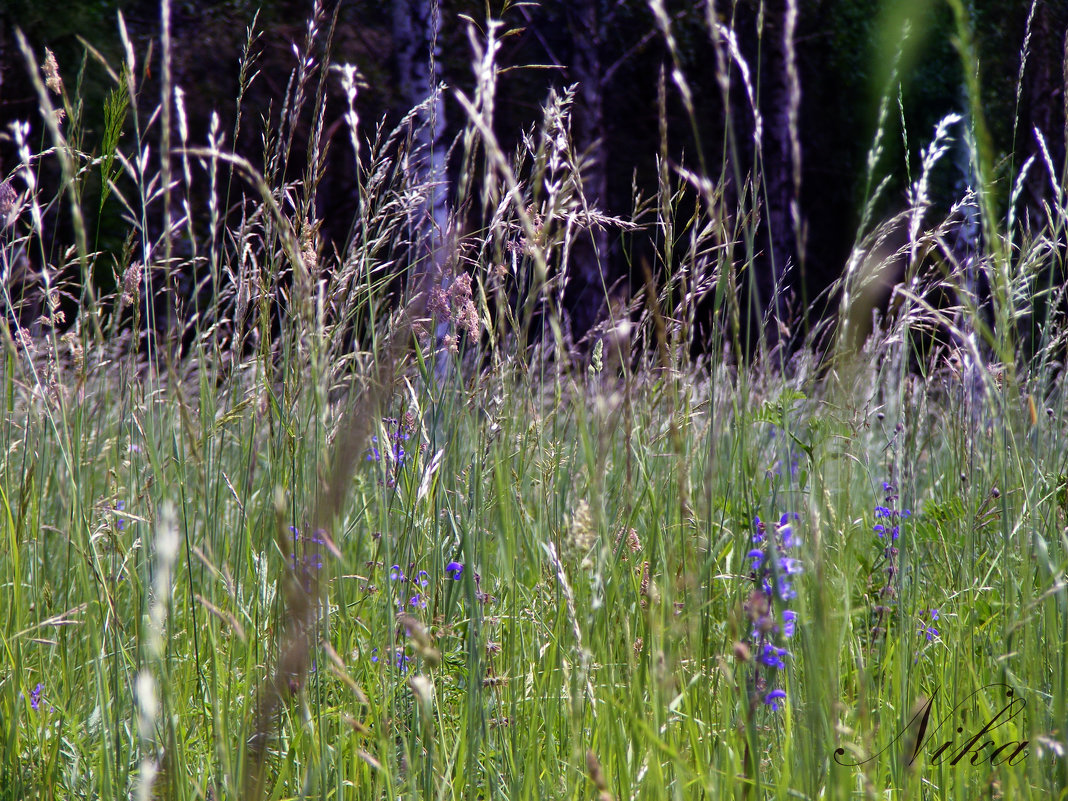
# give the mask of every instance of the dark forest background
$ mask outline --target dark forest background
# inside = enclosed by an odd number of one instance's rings
[[[886,217],[905,208],[907,182],[917,174],[919,151],[946,113],[968,111],[951,5],[933,0],[800,0],[794,40],[801,101],[797,133],[801,157],[801,238],[787,213],[794,193],[788,109],[790,77],[782,32],[789,6],[784,0],[719,0],[715,3],[666,2],[697,113],[694,126],[670,78],[672,61],[649,4],[638,0],[520,3],[405,0],[326,0],[327,17],[337,11],[331,51],[317,57],[357,64],[364,79],[358,102],[362,124],[398,119],[419,100],[407,73],[429,59],[430,43],[412,39],[411,31],[426,31],[425,14],[440,15],[436,79],[471,94],[474,78],[466,18],[481,26],[489,16],[504,21],[495,125],[502,143],[510,148],[537,119],[550,89],[578,84],[574,113],[574,143],[588,154],[584,179],[587,194],[609,215],[632,216],[635,194],[655,195],[661,139],[658,88],[666,71],[667,152],[672,163],[696,169],[699,151],[720,165],[728,120],[740,134],[742,165],[752,163],[752,116],[739,82],[728,105],[719,92],[707,14],[730,24],[751,70],[764,121],[763,168],[767,192],[757,286],[766,300],[778,275],[798,297],[811,301],[839,275],[856,240],[865,190],[866,160],[891,65],[900,52],[900,111],[893,97],[878,174],[891,176],[876,215]],[[983,104],[1003,207],[1018,167],[1038,149],[1034,128],[1043,132],[1058,171],[1065,165],[1068,2],[1041,0],[974,0],[970,5]],[[309,2],[278,1],[176,2],[172,4],[174,82],[185,90],[192,139],[204,142],[211,112],[221,114],[223,131],[231,130],[239,60],[252,17],[258,14],[260,73],[245,101],[248,114],[236,150],[255,164],[262,161],[264,120],[275,120],[311,10]],[[31,138],[47,147],[25,61],[15,42],[15,28],[22,29],[40,61],[46,46],[54,51],[65,80],[82,102],[83,148],[92,154],[102,132],[104,103],[113,85],[82,44],[87,41],[114,65],[123,61],[115,14],[122,11],[150,83],[158,79],[160,12],[157,0],[4,0],[0,8],[0,132],[13,120],[34,120]],[[603,310],[598,268],[606,281],[642,282],[642,237],[603,233],[574,253],[578,276],[567,297],[575,331],[585,330]],[[342,119],[346,100],[337,80],[330,80],[325,124],[335,152],[317,196],[326,241],[343,243],[354,215],[355,182]],[[98,250],[119,250],[125,234],[119,208],[111,203],[90,223]],[[940,166],[934,196],[946,209],[970,181],[964,157]],[[1040,170],[1033,170],[1021,201],[1037,213],[1050,186]],[[466,123],[461,107],[445,94],[446,141]],[[10,136],[0,138],[0,173],[8,174],[18,162]],[[1026,67],[1021,77],[1021,56],[1029,13],[1032,17]],[[58,210],[48,224],[60,229],[69,224]],[[303,168],[295,158],[290,179]],[[141,96],[159,98],[148,86]]]

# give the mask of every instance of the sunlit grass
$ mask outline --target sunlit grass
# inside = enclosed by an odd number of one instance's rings
[[[124,170],[113,187],[128,209],[132,246],[117,265],[118,297],[81,296],[76,327],[63,327],[46,274],[39,324],[4,323],[0,479],[0,798],[237,798],[1050,798],[1063,794],[1068,646],[1066,409],[1056,381],[1064,321],[1052,316],[1033,357],[1005,366],[1005,316],[1033,308],[1035,277],[1051,267],[1065,209],[1051,210],[1049,228],[1010,248],[1004,222],[989,222],[1006,242],[976,256],[983,269],[1001,271],[998,325],[989,327],[959,265],[940,249],[947,222],[918,222],[896,254],[862,237],[839,290],[843,301],[836,338],[819,327],[789,361],[760,347],[746,357],[733,304],[749,229],[717,249],[719,214],[750,220],[694,177],[663,179],[657,209],[697,194],[693,238],[665,261],[674,271],[595,332],[600,344],[586,355],[564,339],[557,303],[567,225],[609,224],[624,232],[641,223],[577,216],[579,183],[548,180],[575,171],[575,157],[549,135],[568,124],[568,97],[552,96],[538,140],[512,159],[492,139],[485,96],[467,99],[471,142],[485,157],[469,178],[499,206],[482,231],[464,236],[451,290],[399,284],[421,177],[402,171],[405,132],[351,130],[364,143],[358,235],[336,265],[318,248],[310,184],[281,187],[218,144],[175,139],[187,202],[210,185],[209,229],[201,232],[173,199],[174,228],[194,235],[191,262],[166,269],[155,220],[163,201],[145,146],[155,134],[138,110],[133,50],[115,85],[130,95],[132,149],[96,162],[53,131],[68,161]],[[16,211],[0,240],[6,268],[47,253],[26,142]],[[872,314],[871,289],[893,258],[907,265],[907,282],[869,340],[847,328]],[[684,358],[695,307],[710,296],[719,330],[699,365]],[[184,265],[219,287],[205,304],[161,292]],[[224,183],[250,190],[238,213],[220,197]],[[936,357],[922,350],[931,330],[953,335]],[[62,251],[73,265],[97,258],[76,248]],[[907,223],[925,212],[918,183]],[[294,96],[286,126],[305,113]],[[266,160],[288,158],[277,140]]]

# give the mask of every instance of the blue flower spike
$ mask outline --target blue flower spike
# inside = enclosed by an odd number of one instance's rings
[[[754,697],[754,704],[760,699],[773,713],[785,706],[786,692],[775,685],[778,673],[786,668],[786,660],[791,654],[783,643],[794,636],[798,622],[798,613],[789,607],[789,603],[797,595],[792,579],[803,571],[801,560],[791,555],[803,542],[794,525],[801,517],[796,513],[789,512],[781,515],[776,523],[765,523],[758,517],[754,517],[750,548],[745,557],[750,560],[753,590],[745,607],[751,624],[748,640],[756,655],[754,683],[761,689]]]
[[[911,516],[911,509],[897,509],[897,503],[899,496],[896,486],[888,482],[883,482],[884,498],[884,504],[877,504],[874,508],[874,516],[877,521],[886,520],[886,524],[878,522],[872,526],[874,532],[880,539],[885,539],[889,531],[891,543],[900,537],[900,521]]]

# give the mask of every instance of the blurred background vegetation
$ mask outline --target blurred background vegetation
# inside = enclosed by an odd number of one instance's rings
[[[740,50],[751,69],[765,123],[762,165],[768,191],[766,241],[758,243],[759,287],[766,293],[789,262],[788,287],[810,300],[839,275],[858,234],[867,162],[881,97],[891,85],[888,124],[876,177],[892,176],[877,209],[885,217],[906,207],[905,188],[936,122],[948,113],[967,111],[950,4],[912,0],[805,0],[800,4],[794,40],[801,97],[798,135],[802,160],[800,203],[805,241],[801,244],[784,211],[793,194],[785,114],[789,78],[781,34],[789,4],[782,0],[721,0],[717,3],[666,2],[698,113],[693,126],[670,81],[671,61],[649,3],[638,0],[545,0],[539,3],[461,0],[344,0],[338,4],[331,59],[358,65],[364,80],[357,106],[366,129],[384,117],[394,121],[419,100],[405,94],[406,82],[398,78],[398,19],[409,13],[439,14],[437,80],[469,92],[474,81],[465,17],[481,25],[489,17],[501,18],[510,32],[503,43],[495,125],[502,144],[513,145],[536,118],[550,88],[580,84],[574,116],[576,144],[588,153],[587,193],[607,214],[632,215],[635,194],[654,195],[659,148],[658,83],[667,68],[667,151],[673,163],[695,166],[699,146],[720,164],[728,120],[737,131],[743,175],[753,168],[752,117],[739,83],[726,109],[715,79],[715,54],[704,16],[712,10],[738,33]],[[1036,150],[1035,126],[1045,134],[1054,164],[1061,170],[1065,153],[1065,33],[1068,28],[1068,4],[1037,0],[975,0],[964,4],[973,22],[983,104],[996,162],[997,191],[1006,199],[1016,170]],[[185,89],[192,138],[204,142],[211,112],[221,114],[223,131],[232,130],[239,57],[254,15],[260,36],[259,76],[246,100],[248,116],[235,150],[257,164],[263,149],[261,119],[276,118],[311,4],[292,0],[173,2],[174,82]],[[6,0],[0,7],[0,121],[38,120],[36,96],[14,36],[16,27],[25,33],[39,61],[50,47],[81,105],[85,152],[98,153],[110,78],[82,45],[87,41],[114,66],[122,62],[116,14],[122,12],[150,83],[159,79],[160,9],[156,0]],[[653,249],[638,236],[626,245],[605,234],[596,249],[575,250],[580,280],[573,282],[568,297],[578,331],[590,326],[598,309],[598,268],[609,286],[617,279],[640,284]],[[317,200],[328,242],[343,242],[355,204],[355,179],[342,125],[344,98],[337,80],[331,80],[326,126],[337,141]],[[97,250],[118,250],[126,234],[118,205],[111,202],[91,224]],[[947,207],[961,196],[970,179],[958,158],[958,169],[942,166],[934,198]],[[1050,183],[1034,169],[1022,201],[1037,214]],[[464,123],[462,108],[446,95],[446,140],[457,134]],[[0,172],[9,173],[17,161],[11,140],[0,138]],[[1033,15],[1022,83],[1021,56],[1029,13]],[[891,84],[890,65],[899,57],[900,96]],[[69,224],[56,209],[49,224],[58,227]],[[45,147],[44,131],[30,132]]]

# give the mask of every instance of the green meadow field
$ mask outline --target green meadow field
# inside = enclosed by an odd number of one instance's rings
[[[122,64],[89,54],[85,66],[111,78],[103,132],[79,129],[78,69],[24,47],[34,71],[41,118],[4,129],[20,156],[0,185],[4,320],[0,341],[0,799],[851,799],[1064,799],[1068,793],[1068,404],[1061,387],[1068,336],[1063,293],[1068,187],[1048,156],[1008,167],[971,148],[978,182],[944,213],[929,198],[931,181],[982,118],[946,112],[936,129],[912,132],[908,206],[889,220],[866,216],[847,265],[816,315],[796,302],[785,317],[747,323],[761,195],[759,175],[740,176],[748,191],[728,194],[714,147],[686,166],[663,163],[658,191],[621,219],[588,208],[570,132],[573,92],[552,92],[518,150],[506,153],[493,134],[494,26],[472,27],[475,91],[454,96],[468,122],[456,145],[458,209],[478,199],[485,218],[452,229],[434,254],[419,262],[417,214],[431,189],[406,159],[414,137],[360,116],[356,71],[299,60],[260,163],[232,153],[230,129],[195,142],[186,129],[183,95],[165,73],[159,98],[144,97],[147,56],[129,43]],[[576,345],[562,300],[573,236],[597,225],[620,237],[653,230],[657,262],[630,295],[615,295],[591,337]],[[322,128],[324,83],[344,84],[350,106],[334,146],[357,163],[359,194],[350,247],[332,253],[319,238],[314,198],[326,159],[313,135],[302,176],[284,170],[297,119]],[[120,207],[127,240],[116,252],[100,249],[87,217],[106,201]],[[881,159],[884,126],[897,112],[888,91],[869,156],[869,209],[884,175],[902,169]],[[1028,173],[1052,188],[1037,224],[1021,223],[1021,188]],[[969,209],[982,232],[965,260],[948,244]],[[240,86],[256,81],[256,31],[250,28]],[[685,100],[683,72],[663,85]],[[53,192],[38,179],[46,168],[60,178]]]

